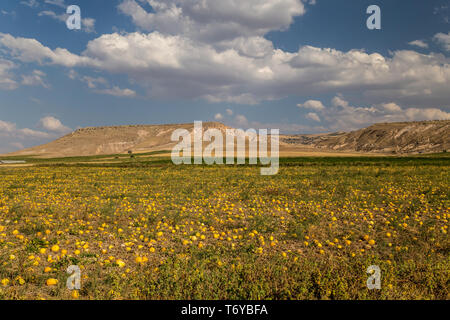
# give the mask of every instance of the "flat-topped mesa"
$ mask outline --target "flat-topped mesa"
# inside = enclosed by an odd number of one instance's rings
[[[176,128],[180,127],[184,127],[188,128],[193,127],[194,123],[182,123],[178,124],[148,124],[150,125],[145,124],[123,125],[109,126],[89,127],[79,128],[72,133],[81,133],[86,132],[106,130],[113,129],[118,129],[139,128],[146,129],[162,127],[172,127]],[[225,129],[230,127],[228,127],[222,123],[218,122],[204,122],[203,125],[204,127],[213,128],[221,128]]]
[[[49,143],[31,148],[12,153],[9,155],[34,155],[40,157],[87,156],[94,155],[103,155],[125,153],[131,150],[137,153],[141,153],[164,150],[170,150],[176,144],[171,138],[173,132],[178,129],[194,130],[194,122],[190,123],[170,124],[140,124],[113,126],[89,127],[78,129]],[[204,129],[216,128],[222,131],[230,127],[218,122],[204,122]]]
[[[138,124],[136,125],[126,125],[110,126],[90,127],[80,128],[74,131],[74,133],[79,133],[97,131],[113,129],[119,129],[138,128],[152,128],[160,126],[171,126],[169,125],[158,124],[152,125],[142,125]]]

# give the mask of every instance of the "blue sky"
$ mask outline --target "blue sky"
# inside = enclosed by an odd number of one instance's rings
[[[399,0],[395,1],[335,0],[250,0],[242,1],[210,0],[206,2],[195,0],[71,0],[3,0],[0,5],[0,152],[6,152],[46,142],[79,127],[128,124],[173,123],[216,120],[235,127],[278,128],[287,133],[307,133],[356,129],[381,121],[400,121],[450,119],[450,60],[449,1]],[[73,4],[81,8],[82,30],[67,30],[64,16],[67,6]],[[381,30],[368,30],[366,8],[374,3],[381,8]]]

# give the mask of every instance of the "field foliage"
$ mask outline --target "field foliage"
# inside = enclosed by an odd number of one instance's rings
[[[449,196],[450,158],[443,156],[402,158],[312,158],[282,159],[279,175],[261,177],[258,166],[173,166],[168,159],[119,157],[106,164],[96,159],[62,159],[51,161],[36,161],[35,166],[22,168],[0,167],[0,299],[449,299],[449,277],[450,263],[448,229],[450,205]],[[66,289],[67,268],[70,264],[81,267],[82,287],[78,292]],[[366,268],[378,264],[382,272],[382,290],[368,290]]]

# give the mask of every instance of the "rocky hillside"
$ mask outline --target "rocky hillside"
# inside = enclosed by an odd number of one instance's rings
[[[441,152],[445,150],[450,150],[450,120],[444,120],[442,121],[406,122],[396,123],[383,123],[375,124],[367,128],[347,133],[341,133],[318,135],[285,136],[282,140],[287,143],[298,145],[303,145],[323,149],[341,151],[349,151],[400,154],[427,153]]]

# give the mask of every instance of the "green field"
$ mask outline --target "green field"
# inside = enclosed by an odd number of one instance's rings
[[[376,157],[346,158],[280,158],[280,172],[273,176],[260,176],[259,166],[174,166],[168,158],[118,155],[103,157],[27,160],[33,167],[0,167],[0,299],[449,299],[450,260],[448,230],[450,207],[449,191],[450,173],[450,157],[446,154],[401,158]],[[75,292],[66,289],[67,268],[70,264],[81,267],[82,288]],[[381,270],[381,290],[368,290],[366,268],[377,264]]]

